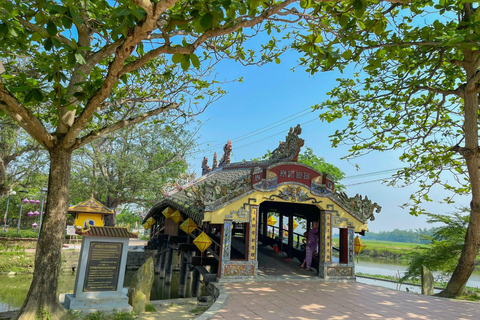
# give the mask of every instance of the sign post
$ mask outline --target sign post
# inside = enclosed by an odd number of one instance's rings
[[[74,289],[74,293],[65,295],[65,308],[85,312],[108,311],[114,309],[121,311],[131,311],[132,307],[128,303],[128,298],[123,290],[123,286],[128,252],[129,238],[135,238],[138,236],[130,232],[126,228],[114,227],[98,227],[92,226],[86,229],[77,229],[75,234],[83,236]]]

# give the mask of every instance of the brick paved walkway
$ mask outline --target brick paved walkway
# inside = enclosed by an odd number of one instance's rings
[[[408,319],[433,320],[438,319],[453,320],[480,319],[480,303],[446,299],[429,296],[423,296],[354,282],[348,283],[342,283],[315,281],[292,281],[286,282],[227,283],[222,285],[230,292],[224,305],[210,319],[227,319],[231,320],[244,319],[297,319],[301,320],[318,319],[324,320],[391,319],[399,320]]]

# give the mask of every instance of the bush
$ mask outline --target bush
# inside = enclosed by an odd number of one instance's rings
[[[18,234],[16,229],[10,229],[6,232],[0,232],[0,237],[13,238],[37,238],[38,234],[38,232],[33,230],[20,230],[20,234],[19,232]]]

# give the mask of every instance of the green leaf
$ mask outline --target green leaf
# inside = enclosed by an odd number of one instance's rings
[[[65,15],[63,16],[62,17],[62,23],[65,28],[66,29],[70,29],[72,26],[73,21],[72,20],[69,16]]]
[[[36,101],[41,102],[44,100],[44,96],[42,91],[40,89],[36,88],[32,90],[32,93],[33,97]]]
[[[55,36],[57,33],[57,27],[53,21],[49,21],[47,24],[47,31],[50,36]]]
[[[352,5],[355,10],[364,10],[365,8],[363,2],[360,0],[355,0]]]
[[[118,8],[114,10],[113,9],[113,14],[118,17],[122,16],[126,16],[131,14],[131,12],[128,8],[124,8],[124,7],[122,8]]]
[[[80,52],[76,52],[75,54],[75,58],[78,63],[83,65],[84,63],[85,65],[86,61],[84,57]]]
[[[275,63],[278,64],[282,63],[281,62],[280,58],[276,57],[275,59]]]
[[[28,92],[24,99],[24,102],[27,103],[31,101],[33,97],[33,90],[32,90]]]
[[[213,19],[213,17],[209,12],[202,17],[200,21],[200,25],[205,29],[207,29],[211,28]]]
[[[189,68],[190,64],[190,60],[189,59],[185,59],[181,61],[181,68],[185,71],[187,71]]]
[[[175,53],[177,54],[173,54],[172,58],[172,62],[177,63],[175,64],[181,63],[184,59],[185,58],[183,54]]]
[[[8,33],[8,26],[5,24],[0,24],[0,36],[6,36]]]
[[[199,69],[200,65],[200,62],[198,57],[194,54],[190,54],[189,57],[190,60],[192,64],[195,68]]]
[[[2,110],[0,110],[0,117],[2,117],[6,116],[6,113]]]

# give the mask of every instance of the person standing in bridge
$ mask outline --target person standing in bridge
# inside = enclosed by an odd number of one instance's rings
[[[317,249],[318,245],[318,222],[313,222],[312,227],[307,233],[306,256],[304,261],[301,266],[303,268],[307,267],[306,268],[307,272],[311,270],[311,266],[313,254]]]

